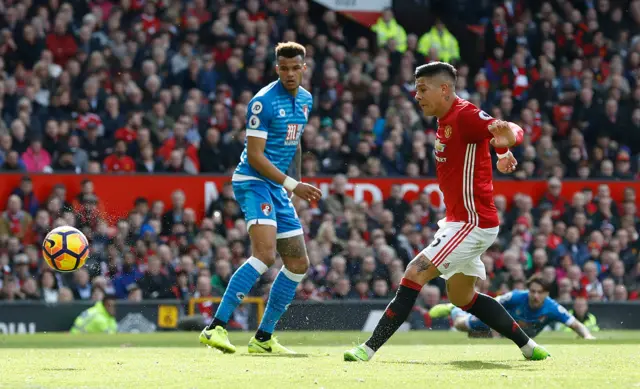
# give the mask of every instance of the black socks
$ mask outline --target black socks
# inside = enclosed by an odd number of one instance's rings
[[[466,306],[460,308],[475,316],[490,327],[498,332],[503,336],[513,341],[518,347],[522,347],[528,343],[529,338],[501,304],[496,300],[484,294],[476,293],[471,302]]]
[[[387,307],[382,317],[374,330],[373,334],[365,344],[376,352],[398,329],[406,320],[410,313],[414,305],[422,286],[410,280],[403,278],[401,282],[395,297]]]

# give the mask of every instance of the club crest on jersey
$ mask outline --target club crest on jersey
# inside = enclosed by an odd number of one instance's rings
[[[287,129],[287,134],[284,143],[285,145],[289,146],[298,144],[298,139],[302,125],[298,124],[288,124]]]
[[[261,102],[260,101],[256,101],[252,106],[251,108],[251,112],[255,115],[260,114],[258,113],[262,112],[263,106]]]
[[[436,139],[434,145],[434,149],[433,153],[435,158],[437,162],[442,163],[446,162],[447,161],[447,157],[441,157],[437,154],[445,151],[446,145],[442,143],[441,143],[439,139]]]
[[[284,109],[280,109],[279,113],[280,117],[285,117],[286,115],[286,113]]]
[[[306,120],[307,119],[308,121],[308,105],[303,105],[303,112]]]
[[[444,130],[444,134],[447,139],[451,137],[452,133],[452,127],[449,125],[447,125]]]
[[[267,203],[262,203],[261,205],[261,209],[263,213],[265,216],[269,216],[272,210],[272,208],[271,204]]]

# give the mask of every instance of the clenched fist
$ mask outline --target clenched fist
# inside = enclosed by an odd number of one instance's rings
[[[517,160],[515,158],[511,152],[512,151],[509,151],[507,156],[504,157],[498,160],[497,164],[497,168],[501,173],[505,174],[509,174],[513,172],[516,168],[518,164]]]

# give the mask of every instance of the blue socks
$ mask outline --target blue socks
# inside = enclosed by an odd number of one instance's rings
[[[467,315],[467,312],[466,312],[457,306],[453,308],[450,314],[452,320],[455,321],[456,317],[460,315],[460,314]]]
[[[230,319],[233,312],[244,298],[248,294],[258,278],[268,269],[267,265],[258,259],[252,256],[235,272],[231,278],[227,288],[213,320],[209,326],[212,329],[219,325],[224,327]]]
[[[266,309],[258,330],[256,338],[260,341],[268,340],[273,332],[277,323],[295,296],[295,290],[306,274],[296,274],[289,271],[283,266],[275,280],[271,288],[270,294]]]

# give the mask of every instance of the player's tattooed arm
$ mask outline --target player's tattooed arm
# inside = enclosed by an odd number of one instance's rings
[[[291,163],[287,172],[288,175],[298,181],[300,181],[302,177],[302,150],[299,144],[294,157],[292,163]]]
[[[299,181],[301,180],[302,176],[302,148],[300,144],[298,144],[297,150],[295,155],[294,158],[295,171],[293,173],[292,177]]]

